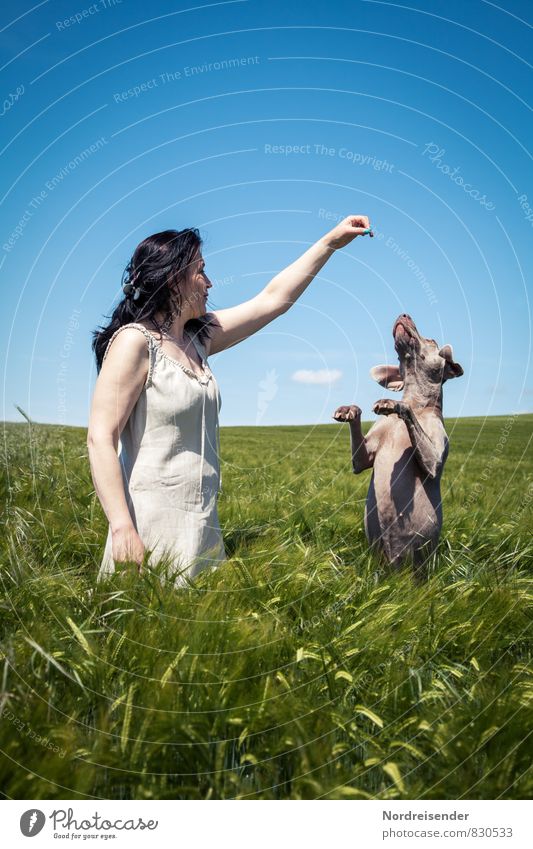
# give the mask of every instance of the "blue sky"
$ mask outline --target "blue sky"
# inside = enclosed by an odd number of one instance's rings
[[[335,224],[335,218],[354,213],[369,215],[377,238],[360,237],[330,259],[294,308],[255,336],[210,360],[222,392],[222,425],[327,423],[337,405],[356,402],[370,420],[372,403],[385,392],[368,377],[371,365],[395,360],[391,328],[397,314],[409,311],[423,334],[451,344],[466,375],[445,385],[444,407],[446,415],[489,415],[532,410],[531,317],[533,198],[531,139],[531,5],[526,2],[412,2],[408,5],[368,1],[264,3],[253,0],[198,5],[110,0],[30,3],[24,0],[3,13],[2,224],[0,255],[4,305],[2,312],[3,420],[20,421],[17,403],[37,421],[86,426],[96,374],[90,343],[92,329],[105,322],[120,294],[121,273],[137,243],[150,233],[168,228],[199,227],[211,281],[211,309],[226,307],[249,298]]]

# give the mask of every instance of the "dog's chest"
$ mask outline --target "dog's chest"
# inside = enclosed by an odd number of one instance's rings
[[[420,477],[420,471],[416,460],[413,446],[405,422],[395,414],[389,416],[374,459],[373,478],[377,496],[384,509],[386,504],[392,500],[393,510],[398,511],[398,504],[403,503],[407,499],[412,498]]]
[[[392,414],[387,419],[382,432],[376,456],[376,460],[380,459],[388,463],[394,463],[403,453],[408,448],[413,448],[406,424],[397,414]]]

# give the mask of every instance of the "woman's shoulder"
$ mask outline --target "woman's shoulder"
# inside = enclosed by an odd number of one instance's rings
[[[145,377],[144,387],[148,388],[152,383],[155,361],[155,346],[152,342],[151,333],[140,324],[132,322],[122,325],[114,331],[107,344],[102,362],[103,364],[111,348],[116,351],[111,360],[122,380],[129,374],[134,375],[138,378]],[[124,333],[123,331],[132,328],[142,332],[146,339],[143,339],[140,332],[134,333]]]
[[[123,331],[132,328],[136,329],[142,332],[146,339],[150,344],[151,334],[144,326],[139,323],[127,323],[119,327],[114,331],[107,344],[103,359],[105,359],[110,349],[112,344],[116,338]],[[140,338],[135,334],[126,334],[120,344],[121,349],[127,347],[131,348],[140,347],[146,343],[141,343]]]
[[[142,324],[132,322],[122,325],[114,331],[107,344],[102,361],[103,364],[111,348],[116,351],[111,360],[123,379],[130,369],[123,367],[129,364],[133,370],[132,374],[139,378],[143,376],[145,380],[143,386],[147,388],[151,386],[155,362],[155,345],[149,332]],[[141,332],[133,333],[122,333],[130,328],[134,328],[143,333],[145,340],[141,337]],[[148,352],[148,358],[145,357]]]

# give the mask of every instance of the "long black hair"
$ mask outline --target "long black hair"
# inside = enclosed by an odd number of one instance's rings
[[[203,242],[197,227],[180,230],[167,230],[148,236],[136,248],[123,273],[122,284],[126,286],[127,293],[114,309],[109,324],[100,327],[92,332],[92,348],[96,358],[97,372],[100,371],[107,344],[117,329],[123,325],[141,320],[151,320],[157,329],[161,328],[154,315],[161,313],[164,321],[171,316],[172,305],[170,299],[169,281],[176,284],[179,303],[179,283],[186,279],[191,269],[191,264]],[[187,330],[192,331],[203,344],[209,335],[209,318],[203,317],[189,320],[186,325]]]

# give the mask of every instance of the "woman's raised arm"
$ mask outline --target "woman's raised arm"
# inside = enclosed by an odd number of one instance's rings
[[[350,243],[357,235],[372,234],[368,217],[360,215],[352,215],[347,217],[334,228],[310,247],[305,253],[275,276],[260,293],[253,298],[234,307],[210,312],[209,315],[214,319],[211,330],[211,337],[208,343],[209,354],[217,353],[242,341],[288,310],[300,296],[333,253],[338,249]]]

